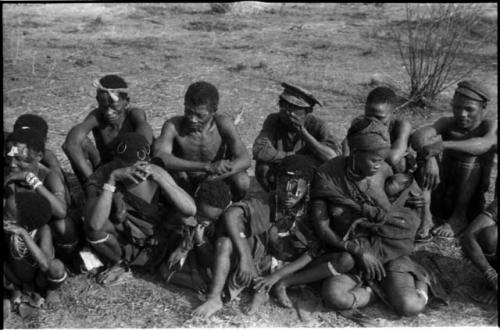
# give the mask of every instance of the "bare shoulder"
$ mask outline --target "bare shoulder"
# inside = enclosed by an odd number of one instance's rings
[[[171,118],[167,119],[163,125],[161,132],[162,135],[166,133],[167,132],[177,134],[181,129],[181,125],[184,117],[182,116],[175,116]]]
[[[214,120],[217,126],[217,127],[221,133],[231,133],[229,132],[235,131],[235,126],[233,122],[232,118],[225,114],[220,114],[216,113],[214,116]]]

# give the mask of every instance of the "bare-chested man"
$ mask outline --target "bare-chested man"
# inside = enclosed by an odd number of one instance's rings
[[[340,147],[327,123],[312,114],[313,108],[316,104],[322,105],[310,92],[300,87],[286,83],[282,83],[284,90],[279,99],[279,112],[268,115],[264,122],[262,129],[254,142],[253,149],[253,157],[256,161],[255,177],[265,191],[273,190],[275,183],[275,169],[284,157],[297,153],[302,154],[308,154],[323,162],[340,154]]]
[[[184,108],[184,116],[176,116],[166,121],[162,129],[160,137],[154,142],[153,155],[161,159],[166,169],[170,171],[179,184],[192,195],[199,184],[205,180],[220,180],[225,179],[231,187],[234,200],[240,200],[245,196],[250,186],[250,180],[246,171],[250,166],[250,157],[236,130],[232,120],[226,115],[217,113],[219,100],[219,95],[216,87],[207,82],[200,81],[190,85],[185,95]]]
[[[97,88],[97,97],[98,107],[90,112],[83,122],[76,125],[70,130],[62,147],[70,162],[74,172],[82,185],[100,164],[108,163],[112,159],[113,141],[119,134],[129,132],[136,132],[145,136],[150,144],[153,140],[153,132],[151,126],[147,123],[145,111],[130,106],[127,91],[128,86],[124,79],[116,75],[106,75],[92,85]],[[95,146],[87,136],[91,131],[96,142]]]
[[[444,223],[431,231],[434,235],[442,237],[452,237],[457,235],[466,227],[468,222],[475,218],[481,211],[484,204],[484,192],[488,189],[489,171],[493,159],[491,156],[496,148],[497,140],[497,120],[485,112],[490,97],[486,88],[476,81],[469,80],[459,82],[452,101],[453,117],[442,117],[432,125],[421,128],[414,133],[411,138],[412,147],[418,152],[419,166],[417,173],[422,187],[426,189],[427,198],[431,200],[431,208],[432,214],[444,219]],[[433,227],[432,217],[429,222],[423,226],[427,232]]]

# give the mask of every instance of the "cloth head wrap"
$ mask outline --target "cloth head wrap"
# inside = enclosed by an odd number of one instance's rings
[[[108,93],[113,101],[115,102],[119,100],[119,93],[121,92],[126,93],[128,92],[128,88],[107,88],[102,85],[98,79],[96,79],[92,84],[97,90],[98,91],[104,91]]]
[[[354,151],[372,151],[389,148],[391,147],[390,138],[387,127],[383,123],[376,119],[370,117],[362,116],[354,119],[347,133],[347,140],[350,149]]]
[[[149,143],[146,138],[142,135],[138,133],[133,132],[129,132],[124,134],[117,137],[115,142],[114,157],[118,159],[127,164],[132,164],[138,161],[150,161],[150,147]]]
[[[298,107],[312,108],[316,104],[322,106],[322,103],[313,96],[312,93],[303,88],[289,83],[284,82],[280,85],[285,89],[280,96],[280,99],[285,101],[290,104],[294,105]]]
[[[283,175],[294,176],[303,178],[308,181],[312,181],[315,172],[318,166],[318,161],[313,158],[309,156],[297,154],[288,156],[283,159],[278,167],[278,174]]]

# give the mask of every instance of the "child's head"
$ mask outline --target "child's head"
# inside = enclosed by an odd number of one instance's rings
[[[392,176],[386,179],[385,186],[385,192],[387,196],[390,200],[396,199],[402,191],[408,187],[411,183],[411,177],[407,174],[401,173],[397,173]]]
[[[149,143],[145,137],[141,134],[134,132],[128,132],[118,136],[115,141],[115,147],[113,153],[114,159],[118,160],[124,167],[129,166],[139,161],[150,161],[150,147]]]
[[[40,116],[33,114],[23,114],[18,117],[15,122],[13,126],[13,130],[24,129],[30,128],[39,130],[45,140],[47,138],[48,130],[48,125],[46,121]]]
[[[217,220],[231,202],[231,191],[229,185],[223,181],[219,180],[214,181],[208,181],[202,182],[195,192],[194,197],[197,208],[197,212],[196,216],[199,223],[207,225]]]
[[[396,104],[396,96],[395,92],[391,89],[387,87],[377,87],[370,92],[367,98],[365,106],[365,116],[372,117],[376,118],[386,125],[388,125],[392,118],[393,112],[395,108]]]
[[[348,145],[352,155],[354,171],[359,174],[365,177],[372,176],[378,171],[386,157],[391,147],[390,140],[387,128],[383,123],[373,117],[362,116],[354,119],[348,131],[347,136]]]
[[[20,129],[16,130],[9,135],[7,139],[6,158],[6,163],[9,164],[9,171],[13,172],[20,171],[29,171],[33,172],[42,158],[45,151],[45,144],[44,139],[40,131],[32,128],[27,128],[25,129]]]
[[[302,201],[308,199],[309,185],[313,178],[318,162],[311,157],[303,155],[292,155],[284,158],[280,164],[277,175],[276,193],[278,198],[279,205],[288,209],[292,208]]]

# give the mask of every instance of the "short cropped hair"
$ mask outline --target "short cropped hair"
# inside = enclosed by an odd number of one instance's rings
[[[390,88],[386,87],[377,87],[370,92],[367,97],[366,104],[383,103],[395,104],[396,102],[396,95],[394,91]]]
[[[190,104],[195,106],[204,105],[208,105],[210,112],[216,112],[218,108],[219,100],[219,94],[217,88],[213,85],[207,82],[203,81],[199,81],[190,85],[187,90],[185,96],[185,104]]]
[[[23,143],[27,145],[28,149],[38,152],[45,153],[45,142],[41,132],[38,130],[31,128],[27,128],[25,129],[18,129],[13,131],[7,138],[6,142],[19,143]]]
[[[231,192],[230,188],[228,184],[221,180],[217,180],[215,181],[206,181],[200,184],[195,193],[194,197],[196,203],[204,203],[213,207],[221,209],[225,209],[231,202]]]
[[[40,116],[33,114],[23,114],[18,117],[14,123],[13,130],[30,128],[39,130],[43,137],[47,139],[48,129],[48,125],[46,121]]]

